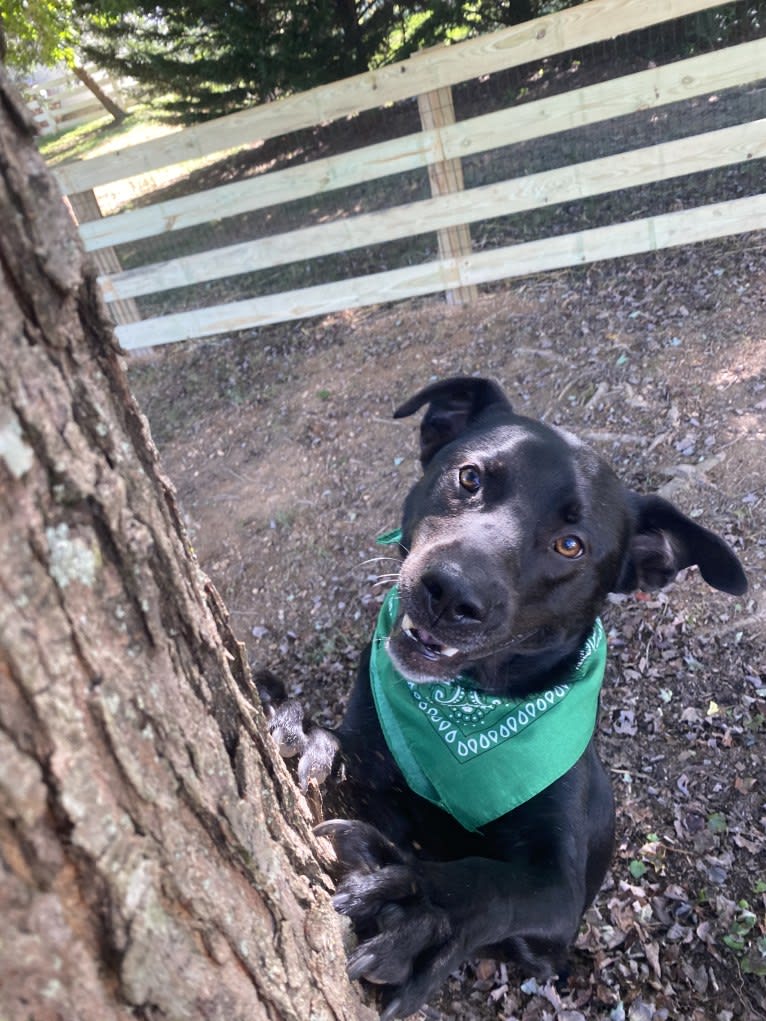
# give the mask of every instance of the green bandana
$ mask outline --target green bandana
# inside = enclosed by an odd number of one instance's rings
[[[395,670],[386,650],[387,641],[398,613],[398,592],[395,586],[387,595],[380,611],[372,644],[370,680],[378,715],[388,746],[411,789],[449,813],[467,830],[476,830],[534,797],[566,772],[585,751],[595,727],[606,656],[606,639],[602,622],[598,620],[583,647],[570,680],[523,699],[492,695],[472,688],[465,678],[429,683],[410,682]]]

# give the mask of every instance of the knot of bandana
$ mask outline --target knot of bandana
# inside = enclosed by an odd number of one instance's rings
[[[396,670],[387,652],[387,641],[397,616],[399,601],[396,586],[387,595],[381,608],[372,644],[370,680],[378,716],[388,746],[411,789],[448,812],[467,830],[475,830],[531,799],[568,771],[585,751],[595,728],[606,657],[606,638],[601,620],[597,620],[568,679],[523,699],[494,695],[475,689],[466,678],[427,683],[409,681]]]

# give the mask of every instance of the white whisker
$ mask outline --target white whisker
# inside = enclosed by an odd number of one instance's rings
[[[517,645],[534,635],[538,629],[533,629],[529,631],[513,637],[507,642],[492,650],[492,654],[495,655],[500,652]]]
[[[402,560],[398,557],[388,556],[377,556],[379,557],[370,558],[361,562],[357,565],[355,565],[360,567],[387,560],[400,564]]]

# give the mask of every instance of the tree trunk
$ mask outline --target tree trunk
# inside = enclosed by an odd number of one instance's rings
[[[0,1008],[3,1021],[111,1021],[115,1019],[336,1020],[372,1018],[347,980],[339,927],[305,804],[272,747],[242,654],[214,588],[199,570],[182,527],[173,492],[161,474],[155,449],[126,382],[122,361],[78,238],[53,181],[32,145],[28,115],[0,68],[0,690]]]
[[[91,92],[112,116],[117,123],[121,123],[126,118],[127,114],[98,84],[86,70],[82,66],[74,65],[71,69],[75,75]]]
[[[347,74],[357,74],[368,70],[368,55],[365,51],[363,36],[359,21],[357,3],[353,0],[336,0],[336,10],[344,40],[344,51],[353,56],[348,63],[350,69]]]
[[[505,6],[504,14],[502,19],[505,24],[512,25],[518,24],[536,17],[537,12],[533,7],[532,0],[509,0]]]

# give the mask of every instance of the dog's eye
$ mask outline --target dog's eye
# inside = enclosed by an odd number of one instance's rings
[[[584,544],[579,538],[573,535],[560,536],[554,541],[553,548],[559,554],[569,559],[576,559],[582,556],[584,552]]]
[[[458,475],[459,482],[462,488],[472,494],[476,493],[481,487],[482,482],[479,470],[474,465],[467,465],[460,469]]]

